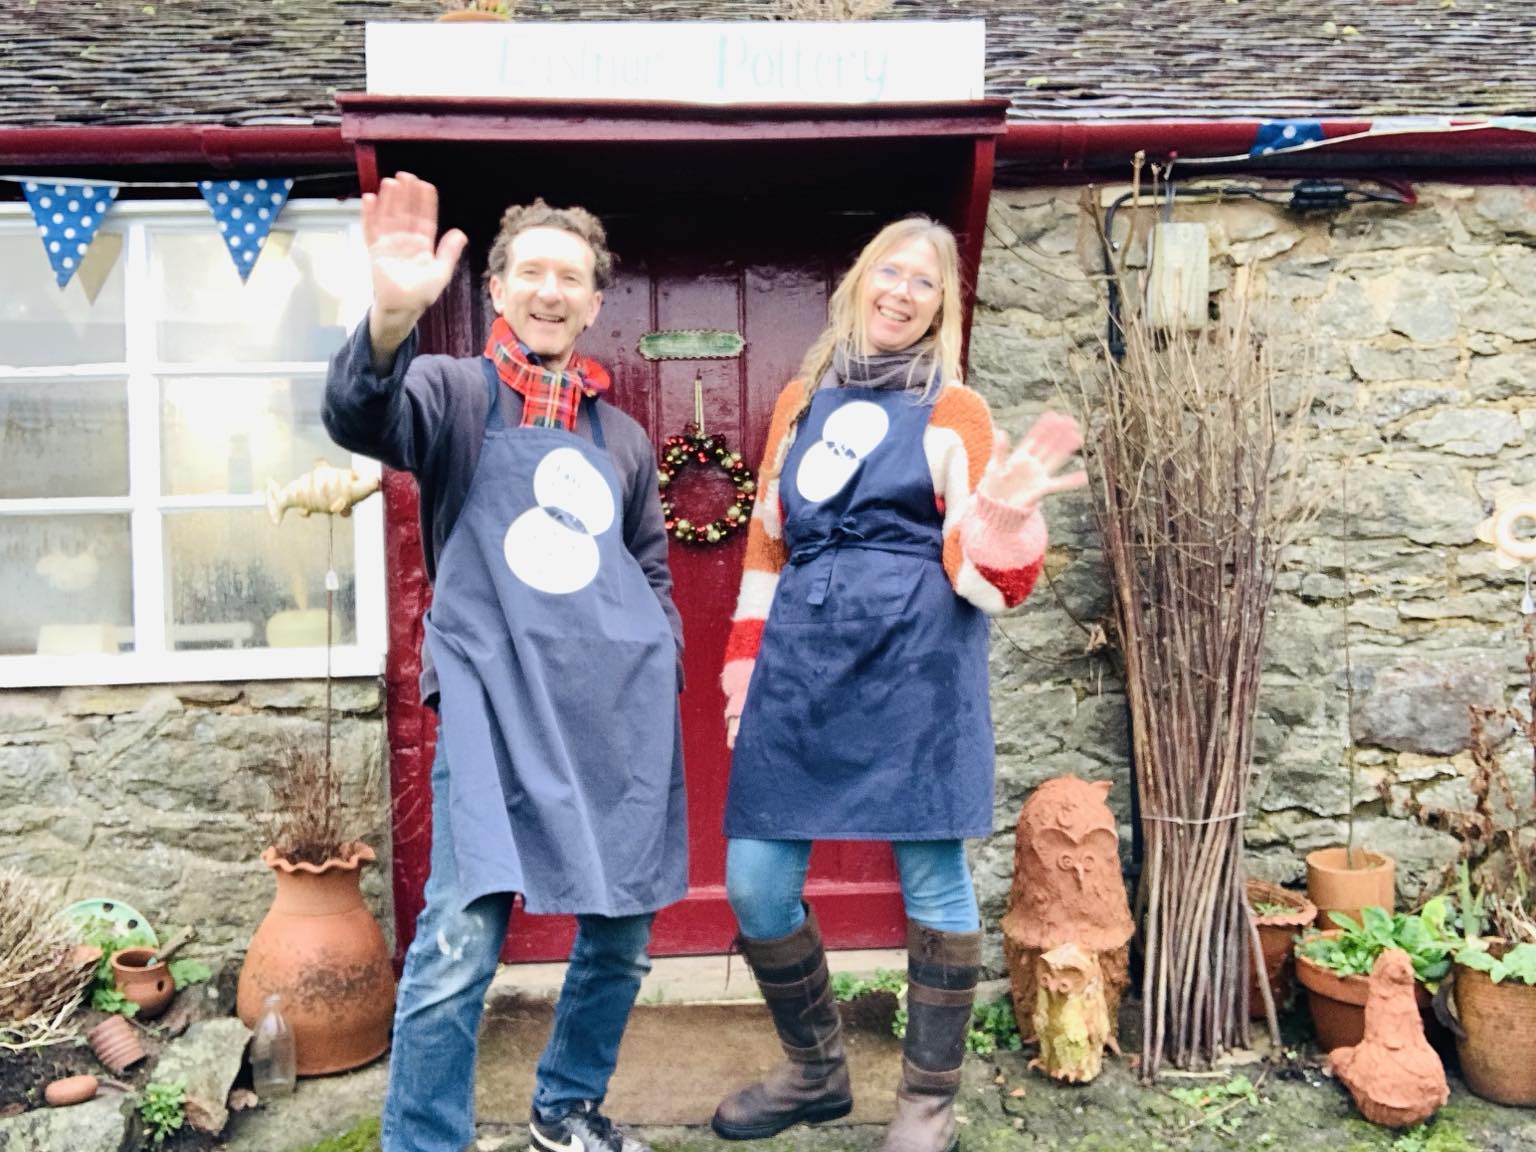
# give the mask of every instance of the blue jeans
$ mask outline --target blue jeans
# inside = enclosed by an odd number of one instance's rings
[[[808,841],[732,838],[727,845],[726,892],[744,937],[758,940],[779,938],[796,930],[804,920],[802,896],[812,844]],[[962,840],[893,842],[907,916],[931,929],[949,932],[976,932],[980,927],[978,908]]]
[[[488,895],[462,908],[448,822],[448,766],[441,734],[432,770],[433,836],[425,906],[418,919],[398,990],[388,1085],[382,1120],[383,1152],[462,1152],[474,1139],[473,1096],[478,1033],[486,991],[495,971],[512,906],[511,894]],[[546,1119],[557,1118],[579,1101],[601,1102],[616,1063],[620,1041],[644,974],[649,971],[650,913],[627,917],[577,916],[578,930],[547,1045],[537,1066],[534,1108]]]

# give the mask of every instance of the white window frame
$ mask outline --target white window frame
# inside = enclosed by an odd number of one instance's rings
[[[180,651],[166,647],[167,568],[163,540],[164,513],[173,511],[265,508],[265,494],[174,496],[162,495],[160,381],[180,377],[325,377],[325,361],[211,361],[194,364],[163,364],[154,358],[153,316],[148,294],[133,287],[150,283],[150,230],[217,233],[213,217],[201,199],[116,203],[109,224],[124,234],[125,314],[125,361],[18,369],[0,362],[0,384],[35,379],[126,379],[129,468],[129,495],[109,498],[0,499],[0,516],[129,513],[132,567],[134,651],[116,654],[0,655],[0,688],[87,686],[183,682],[321,678],[327,674],[326,648],[250,648]],[[331,648],[329,673],[344,677],[378,676],[384,669],[388,643],[385,597],[383,494],[364,501],[353,510],[356,643]],[[356,203],[289,201],[278,224],[343,225],[361,254],[361,228]],[[36,236],[36,224],[26,204],[0,204],[0,231]],[[353,454],[351,464],[362,476],[380,476],[379,462]]]

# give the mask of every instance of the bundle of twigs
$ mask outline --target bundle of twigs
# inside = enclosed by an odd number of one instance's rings
[[[1243,837],[1265,622],[1280,552],[1302,513],[1296,485],[1300,423],[1279,418],[1273,400],[1273,368],[1255,329],[1246,291],[1222,300],[1221,319],[1196,332],[1155,330],[1143,317],[1129,272],[1108,262],[1118,290],[1123,356],[1108,355],[1084,383],[1090,431],[1086,453],[1094,479],[1096,513],[1114,594],[1114,621],[1130,707],[1145,854],[1140,904],[1144,912],[1143,1045],[1141,1075],[1152,1080],[1165,1060],[1178,1068],[1209,1067],[1221,1051],[1247,1044],[1247,978],[1251,940],[1244,893]]]
[[[56,903],[42,886],[14,870],[4,869],[0,871],[0,1049],[17,1050],[60,1042],[74,1035],[67,1023],[92,981],[99,952],[83,954],[72,931],[55,916]]]

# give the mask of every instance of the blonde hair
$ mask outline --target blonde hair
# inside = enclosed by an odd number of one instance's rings
[[[911,347],[917,353],[909,372],[926,362],[935,369],[922,396],[927,400],[947,383],[959,382],[962,339],[962,299],[957,241],[950,228],[925,216],[911,216],[885,226],[865,247],[833,292],[828,305],[829,324],[809,348],[799,370],[808,403],[840,347],[851,355],[861,354],[864,344],[864,317],[858,305],[863,283],[878,261],[898,246],[917,239],[928,240],[938,256],[942,302],[929,331]]]

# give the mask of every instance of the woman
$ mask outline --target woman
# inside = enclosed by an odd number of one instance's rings
[[[915,217],[889,225],[871,241],[831,296],[829,325],[775,405],[722,680],[733,763],[725,820],[728,895],[740,926],[740,945],[769,1005],[788,1063],[720,1103],[712,1127],[726,1139],[765,1138],[795,1123],[844,1116],[852,1107],[839,1023],[816,919],[801,898],[812,841],[819,838],[889,840],[895,849],[908,920],[908,1021],[898,1108],[882,1152],[944,1152],[956,1141],[953,1108],[980,960],[980,920],[962,841],[992,832],[993,743],[987,680],[988,617],[1022,602],[1038,575],[1047,543],[1040,499],[1086,483],[1082,472],[1052,477],[1082,443],[1074,421],[1047,413],[1011,452],[980,396],[959,384],[962,308],[955,238],[943,225]]]

